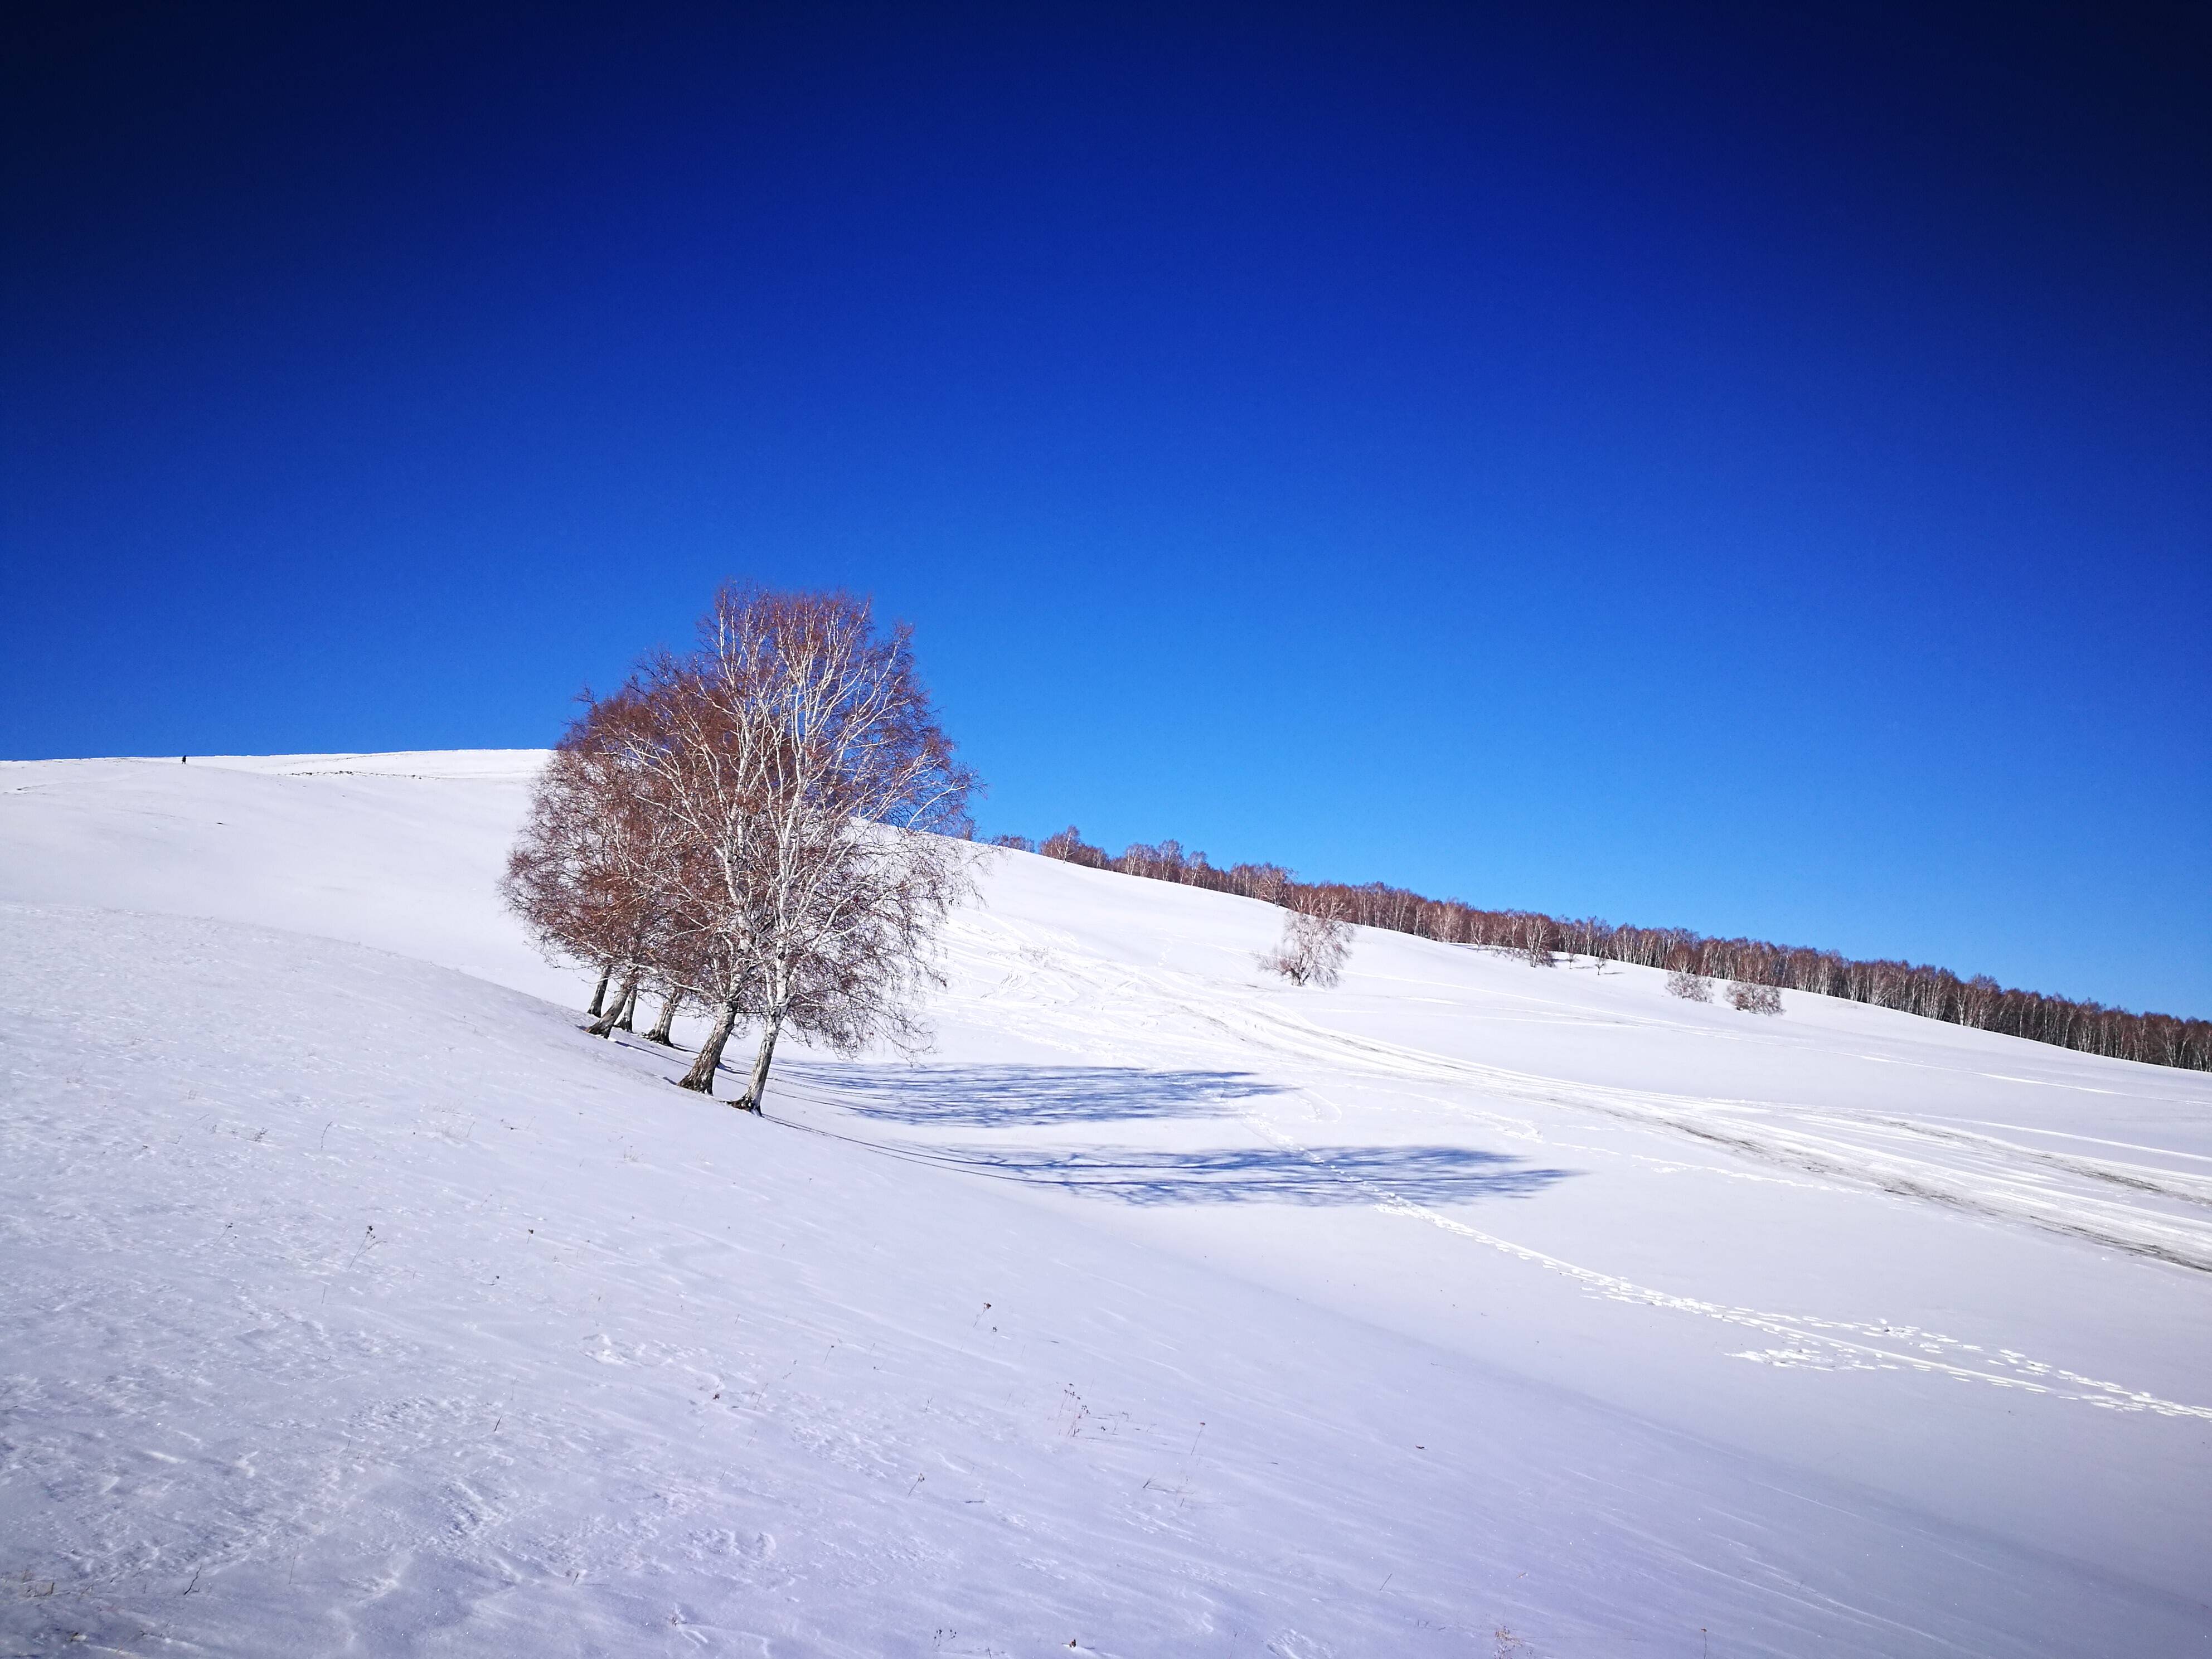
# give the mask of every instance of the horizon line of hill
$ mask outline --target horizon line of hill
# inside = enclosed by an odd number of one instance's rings
[[[1855,959],[1832,950],[1786,946],[1747,939],[1715,939],[1683,928],[1654,928],[1518,910],[1489,910],[1456,900],[1437,900],[1385,884],[1304,883],[1285,866],[1261,862],[1216,867],[1202,852],[1186,854],[1176,841],[1132,844],[1117,855],[1084,842],[1073,825],[1039,842],[1016,834],[994,836],[989,844],[1031,852],[1085,867],[1233,894],[1441,942],[1512,951],[1545,964],[1557,952],[1826,995],[2094,1054],[2185,1069],[2212,1071],[2212,1020],[2142,1012],[2002,986],[1986,974],[1963,979],[1950,969],[1898,961]]]

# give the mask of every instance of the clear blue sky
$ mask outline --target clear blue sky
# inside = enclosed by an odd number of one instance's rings
[[[471,8],[65,7],[9,25],[0,378],[0,756],[543,744],[643,647],[680,641],[719,578],[858,588],[909,621],[951,728],[990,783],[984,828],[1156,840],[1463,898],[1929,960],[2053,992],[2203,1016],[2212,997],[2212,51],[2202,9],[1607,8]]]

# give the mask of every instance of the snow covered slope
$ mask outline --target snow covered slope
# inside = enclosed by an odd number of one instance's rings
[[[2190,1654],[2212,1646],[2212,1082],[1791,994],[1779,1021],[1668,1000],[1656,973],[1522,963],[1364,931],[1341,988],[1294,992],[1254,969],[1276,919],[1253,903],[982,850],[982,902],[957,920],[937,1050],[921,1066],[795,1057],[758,1123],[668,1087],[669,1056],[578,1034],[579,979],[539,963],[490,892],[538,757],[496,754],[0,764],[0,1651],[327,1652],[1380,1654]]]

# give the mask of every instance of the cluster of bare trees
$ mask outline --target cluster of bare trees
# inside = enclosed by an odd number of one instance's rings
[[[1273,864],[1242,864],[1224,869],[1210,865],[1204,852],[1188,854],[1172,839],[1154,846],[1134,842],[1116,856],[1083,841],[1079,830],[1071,826],[1040,842],[1014,834],[995,836],[991,844],[1036,853],[1078,866],[1231,893],[1280,905],[1286,910],[1282,937],[1275,949],[1258,955],[1259,965],[1298,985],[1334,986],[1350,951],[1354,916],[1342,890],[1297,883],[1290,870]]]
[[[1726,1000],[1729,1006],[1741,1012],[1773,1015],[1783,1012],[1779,991],[1771,986],[1732,981],[1726,986]],[[1668,994],[1688,1000],[1710,1003],[1715,992],[1712,981],[1693,972],[1677,969],[1669,970],[1665,986]]]
[[[1730,1006],[1741,1012],[1773,1015],[1778,1015],[1783,1011],[1779,991],[1771,986],[1731,981],[1727,988],[1727,999]]]
[[[1948,969],[1900,962],[1855,960],[1835,952],[1740,939],[1711,939],[1684,929],[1617,926],[1595,918],[1570,919],[1519,910],[1486,910],[1454,900],[1437,900],[1378,883],[1358,885],[1301,883],[1279,865],[1248,863],[1220,867],[1173,842],[1133,845],[1117,856],[1085,842],[1073,825],[1038,844],[1017,836],[1000,837],[1000,844],[1019,847],[1080,865],[1262,899],[1296,909],[1331,905],[1344,921],[1442,941],[1515,951],[1534,962],[1558,952],[1620,961],[1752,988],[1813,992],[2107,1056],[2191,1069],[2212,1070],[2212,1020],[2145,1014],[1999,986],[1986,975],[1963,979]]]
[[[552,959],[599,967],[593,1033],[627,1028],[641,992],[663,999],[655,1038],[667,1042],[678,1006],[694,1002],[708,1020],[708,1033],[683,1085],[710,1095],[725,1047],[740,1024],[757,1029],[759,1046],[740,1107],[759,1110],[778,1039],[786,1030],[844,1053],[878,1041],[911,1049],[923,1039],[913,1012],[915,993],[933,977],[935,927],[966,889],[967,802],[975,781],[954,756],[915,672],[907,629],[877,630],[867,603],[843,594],[790,595],[732,586],[717,595],[691,653],[650,655],[621,691],[588,705],[551,756],[507,871],[502,892]]]
[[[1297,883],[1290,870],[1273,864],[1241,864],[1225,868],[1211,866],[1204,852],[1187,853],[1172,839],[1153,846],[1134,843],[1115,856],[1083,841],[1079,830],[1072,826],[1039,842],[1013,834],[996,836],[993,844],[1034,852],[1088,868],[1106,870],[1282,903]],[[1310,887],[1316,895],[1340,890]],[[1363,919],[1346,913],[1346,920],[1357,922]]]

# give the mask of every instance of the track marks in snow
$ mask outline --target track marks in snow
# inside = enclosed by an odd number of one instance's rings
[[[1407,1217],[1570,1279],[1587,1291],[1613,1301],[1683,1312],[1760,1331],[1784,1340],[1785,1347],[1747,1351],[1729,1356],[1784,1367],[1919,1371],[2083,1401],[2106,1409],[2212,1420],[2212,1407],[2189,1405],[2038,1361],[2014,1350],[1988,1347],[1913,1326],[1871,1323],[1771,1312],[1672,1294],[1586,1267],[1470,1225],[1391,1191],[1387,1184],[1333,1161],[1327,1151],[1304,1147],[1254,1120],[1252,1126],[1286,1152],[1300,1154],[1363,1190],[1383,1213]]]
[[[2212,1182],[2183,1172],[2045,1151],[1887,1111],[1853,1115],[1790,1102],[1669,1094],[1527,1073],[1325,1026],[1247,985],[1164,968],[1139,969],[1081,957],[1064,939],[1049,953],[1056,994],[1034,1000],[1017,976],[981,998],[960,999],[969,1014],[1012,1031],[1058,1024],[1072,1048],[1110,1043],[1116,1030],[1143,1030],[1152,1045],[1177,1036],[1208,1063],[1255,1066],[1269,1060],[1294,1075],[1310,1076],[1316,1066],[1340,1075],[1407,1080],[1467,1091],[1470,1103],[1504,1099],[1628,1121],[1692,1139],[1750,1160],[1998,1221],[2027,1225],[2195,1271],[2212,1271]],[[1007,937],[1021,937],[1014,924],[998,923]]]
[[[1387,1198],[1377,1208],[1413,1218],[1574,1279],[1584,1288],[1607,1299],[1683,1312],[1754,1329],[1784,1340],[1784,1347],[1742,1352],[1730,1357],[1784,1367],[1922,1371],[2079,1401],[2106,1409],[2212,1420],[2212,1407],[2189,1405],[2040,1362],[2010,1349],[1990,1349],[1916,1327],[1850,1322],[1735,1307],[1666,1292],[1580,1266],[1491,1234],[1402,1199]]]
[[[1037,981],[1012,975],[965,1011],[1029,1030],[1057,1021],[1074,1046],[1139,1024],[1154,1042],[1177,1034],[1193,1059],[1289,1079],[1315,1126],[1340,1124],[1345,1114],[1328,1101],[1328,1079],[1407,1087],[1431,1107],[1474,1117],[1492,1131],[1559,1153],[1571,1150],[1631,1158],[1647,1166],[1813,1186],[1829,1192],[1855,1187],[2002,1222],[2021,1224],[2196,1271],[2212,1271],[2212,1181],[2187,1172],[2055,1150],[1891,1112],[1850,1114],[1784,1101],[1715,1098],[1624,1088],[1530,1073],[1328,1027],[1249,987],[1164,968],[1139,969],[1085,959],[1065,938],[1024,951],[1050,965],[1052,992],[1036,999]],[[1780,1368],[1915,1372],[2082,1402],[2106,1410],[2212,1420],[2212,1410],[2031,1358],[2013,1347],[1972,1342],[1917,1326],[1789,1314],[1667,1291],[1582,1266],[1472,1225],[1390,1187],[1387,1174],[1295,1140],[1262,1106],[1245,1105],[1238,1114],[1255,1133],[1364,1193],[1376,1206],[1559,1274],[1601,1298],[1708,1318],[1772,1339],[1729,1357]],[[1580,1147],[1558,1133],[1563,1110],[1683,1137],[1749,1161],[1750,1168],[1668,1160],[1629,1147]],[[1759,1174],[1759,1165],[1811,1179]],[[1535,1113],[1499,1111],[1507,1101]]]

